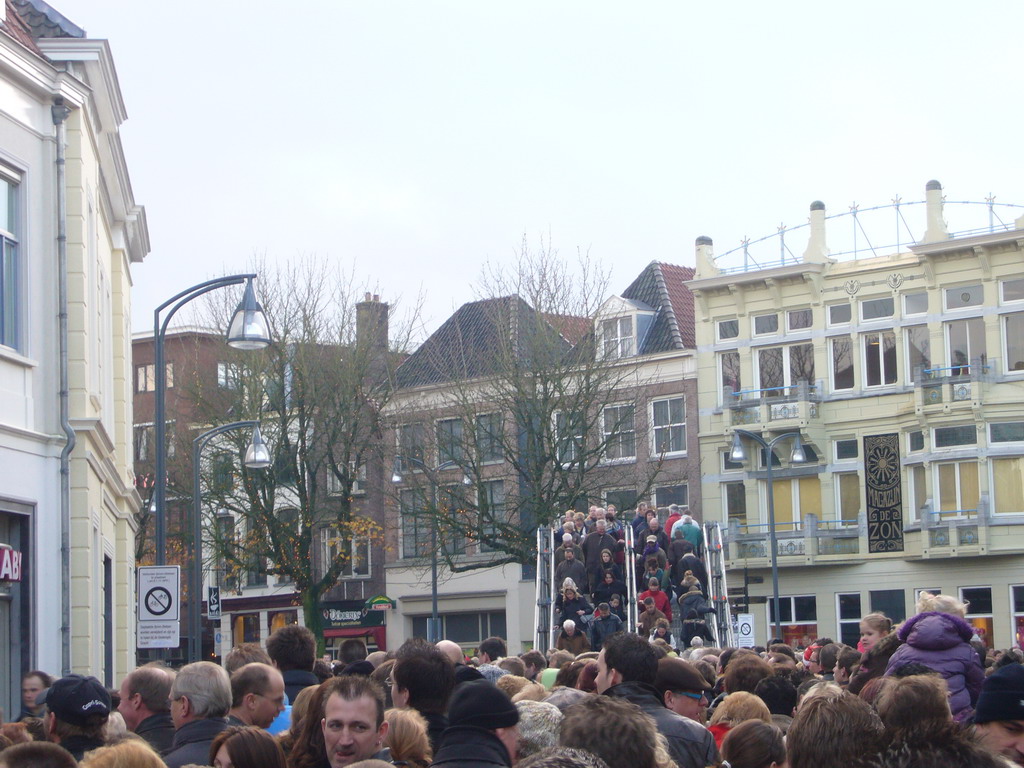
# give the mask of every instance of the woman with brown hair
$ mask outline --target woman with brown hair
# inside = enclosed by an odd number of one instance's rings
[[[144,740],[136,738],[129,738],[111,746],[101,747],[87,753],[79,765],[88,768],[166,768],[162,759]]]
[[[209,762],[215,768],[287,768],[284,753],[276,739],[261,728],[232,726],[219,733],[211,744]]]
[[[721,747],[722,758],[733,768],[783,768],[786,764],[786,752],[783,734],[776,725],[758,720],[747,720],[733,727],[726,735]]]
[[[391,760],[394,765],[405,765],[411,768],[426,768],[430,765],[433,756],[427,732],[427,722],[417,710],[392,708],[385,712],[385,719],[390,725],[383,744],[389,748]]]
[[[750,720],[758,720],[768,724],[772,723],[771,714],[767,706],[757,695],[744,691],[737,691],[728,694],[716,708],[707,728],[714,735],[716,743],[720,750],[726,736],[732,728],[743,722]]]

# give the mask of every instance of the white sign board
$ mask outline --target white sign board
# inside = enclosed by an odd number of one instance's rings
[[[742,613],[736,615],[736,643],[738,647],[753,648],[755,644],[753,615],[748,613]]]
[[[137,647],[142,648],[175,648],[179,646],[180,630],[180,566],[140,566],[138,570],[138,620]]]

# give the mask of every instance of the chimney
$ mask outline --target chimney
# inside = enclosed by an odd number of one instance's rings
[[[721,274],[720,270],[715,263],[713,252],[713,242],[711,238],[706,236],[699,236],[695,242],[696,251],[695,255],[696,279],[706,278]]]
[[[927,226],[922,242],[926,243],[942,241],[949,238],[943,216],[943,201],[942,188],[940,182],[936,180],[930,180],[926,185],[926,206]]]
[[[808,243],[803,255],[804,263],[824,263],[828,261],[828,251],[826,243],[826,225],[825,204],[819,200],[811,203],[810,208],[809,223],[810,231]]]
[[[379,295],[366,292],[363,301],[356,305],[356,335],[357,343],[361,344],[366,343],[384,350],[388,349],[389,323],[389,305],[380,301]]]

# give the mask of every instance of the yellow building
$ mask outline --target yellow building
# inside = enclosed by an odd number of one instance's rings
[[[825,205],[812,203],[808,244],[802,258],[753,268],[719,266],[708,238],[697,240],[697,274],[688,284],[695,296],[704,517],[727,525],[729,587],[734,595],[747,591],[758,644],[768,641],[772,629],[767,458],[751,437],[739,440],[753,461],[737,462],[730,450],[739,429],[768,440],[796,432],[807,454],[803,464],[790,461],[796,437],[781,438],[773,453],[773,491],[779,566],[780,620],[787,641],[799,643],[824,635],[856,645],[860,616],[879,609],[897,621],[914,614],[915,597],[923,589],[951,594],[970,602],[968,617],[990,648],[1014,645],[1024,628],[1024,334],[1024,215],[1011,224],[960,234],[946,232],[941,185],[928,182],[925,235],[918,243],[866,258],[832,259],[827,249]]]

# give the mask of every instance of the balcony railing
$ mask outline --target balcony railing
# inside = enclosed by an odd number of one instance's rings
[[[948,406],[962,403],[969,406],[983,401],[987,385],[995,375],[998,361],[976,359],[972,361],[952,366],[940,366],[915,369],[914,380],[917,410]]]
[[[792,423],[807,422],[818,417],[818,405],[820,401],[821,384],[801,381],[794,385],[734,391],[729,389],[725,390],[723,398],[726,426],[745,426],[763,424],[771,424],[776,427],[787,427]]]

